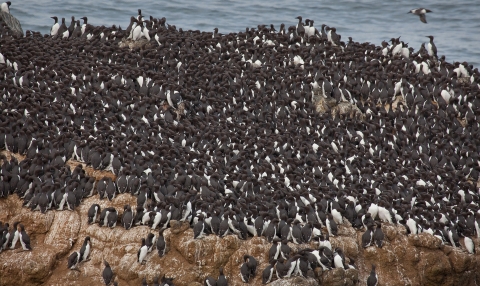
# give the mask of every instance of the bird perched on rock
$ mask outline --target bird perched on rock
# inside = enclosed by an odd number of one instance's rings
[[[372,269],[368,278],[367,279],[367,286],[377,286],[378,284],[378,277],[375,271],[375,265],[372,264]]]
[[[7,13],[10,13],[9,6],[10,8],[11,3],[10,1],[6,1],[6,2],[0,4],[0,11]]]
[[[383,232],[381,227],[381,223],[380,222],[376,222],[377,226],[373,234],[373,240],[375,244],[378,248],[382,248],[383,244],[383,243],[385,236]]]
[[[91,250],[91,241],[90,236],[86,236],[88,237],[85,237],[84,242],[79,252],[80,256],[80,262],[84,261],[88,261]]]
[[[241,267],[240,270],[241,278],[244,283],[249,283],[250,279],[254,277],[256,273],[256,269],[258,264],[257,260],[253,257],[248,255],[244,255],[244,262]]]
[[[104,265],[105,267],[102,273],[102,275],[105,285],[110,285],[114,279],[114,273],[111,268],[108,262],[104,260]]]
[[[18,228],[19,234],[19,239],[21,244],[24,251],[31,251],[32,249],[30,243],[30,239],[27,233],[26,232],[23,224],[19,224]]]
[[[51,28],[50,33],[51,36],[56,36],[58,33],[60,26],[59,22],[58,24],[58,18],[56,16],[52,16],[54,17],[50,17],[55,21]]]
[[[78,265],[80,261],[80,254],[78,251],[74,251],[68,258],[68,263],[67,268],[71,270],[81,271],[78,269]]]
[[[146,260],[145,259],[147,255],[148,251],[148,247],[145,242],[145,238],[142,238],[141,245],[137,253],[137,259],[138,263],[145,264]]]
[[[437,53],[437,49],[433,41],[434,39],[434,37],[432,36],[425,36],[430,39],[429,43],[427,45],[427,51],[429,55],[430,56],[436,58],[434,59],[438,59]]]

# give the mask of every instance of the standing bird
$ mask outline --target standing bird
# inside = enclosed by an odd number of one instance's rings
[[[72,20],[69,27],[68,26],[69,36],[71,36],[72,35],[74,30],[76,26],[76,23],[75,18],[73,15],[71,18]]]
[[[148,247],[145,242],[145,238],[142,238],[142,243],[140,248],[139,249],[137,253],[137,261],[142,264],[145,264],[144,261],[146,262],[146,260],[145,259],[148,252]]]
[[[81,271],[77,268],[80,261],[79,262],[80,254],[79,252],[73,252],[68,258],[68,269],[72,270]]]
[[[273,277],[274,269],[275,263],[276,265],[276,260],[270,260],[270,265],[265,268],[262,274],[262,284],[266,284],[270,283]]]
[[[10,232],[8,240],[6,246],[8,247],[10,244],[10,249],[14,249],[15,248],[19,238],[20,232],[18,229],[18,226],[19,222],[14,222],[13,228]]]
[[[198,217],[198,221],[195,225],[193,229],[194,233],[194,239],[200,239],[206,236],[205,228],[204,217],[201,213]]]
[[[88,211],[88,222],[89,224],[96,223],[98,214],[101,210],[100,211],[100,206],[97,204],[92,204]]]
[[[0,6],[0,11],[7,13],[10,13],[9,6],[10,8],[11,2],[9,1],[7,1],[3,3]]]
[[[343,252],[340,248],[336,248],[334,254],[334,264],[335,268],[341,268],[348,269],[348,265],[345,262],[345,258]]]
[[[333,237],[337,235],[338,230],[337,225],[333,219],[332,215],[328,213],[326,216],[326,224],[329,236]]]
[[[375,244],[378,248],[382,248],[385,235],[384,234],[381,228],[381,223],[379,222],[377,222],[377,227],[374,232],[373,235],[373,239]]]
[[[242,281],[245,283],[249,283],[250,279],[254,277],[256,273],[256,270],[258,263],[254,257],[248,255],[244,255],[244,262],[241,267],[240,272]]]
[[[427,51],[430,57],[434,56],[438,61],[437,50],[437,49],[433,41],[434,39],[434,37],[430,35],[431,36],[425,36],[430,39],[430,41],[427,45]]]
[[[469,254],[475,254],[476,250],[475,252],[475,245],[472,239],[471,238],[466,236],[464,239],[465,246]]]
[[[69,33],[68,28],[65,23],[65,18],[62,18],[62,21],[57,33],[57,34],[63,38],[67,38],[69,37]]]
[[[299,20],[299,21],[296,27],[296,31],[298,35],[303,36],[305,33],[305,29],[302,22],[302,18],[303,17],[299,16],[295,18]]]
[[[107,286],[113,281],[114,275],[114,274],[108,262],[104,260],[104,263],[105,267],[102,273],[102,276],[104,281]]]
[[[51,17],[55,22],[53,26],[52,25],[51,30],[50,32],[51,36],[56,36],[60,27],[60,24],[58,22],[58,18],[56,16],[52,16],[54,17]]]
[[[78,19],[76,22],[76,25],[74,29],[71,34],[71,38],[79,38],[81,35],[81,28],[82,28],[80,24],[80,22]]]
[[[30,245],[30,239],[26,232],[24,227],[23,224],[19,224],[18,228],[19,234],[19,239],[21,243],[22,247],[24,251],[31,251],[32,249]]]
[[[81,27],[81,34],[83,35],[85,33],[88,20],[88,18],[86,17],[81,17],[83,18],[79,18],[85,21],[84,22]]]
[[[418,15],[422,23],[427,23],[426,18],[426,13],[432,12],[431,10],[423,8],[419,8],[417,9],[413,9],[408,12],[409,13],[411,13],[415,15]]]
[[[165,255],[166,249],[166,242],[164,238],[163,233],[164,229],[160,229],[159,234],[159,235],[156,242],[156,246],[158,253],[159,256],[162,257]]]
[[[81,248],[79,253],[80,255],[80,261],[78,262],[87,261],[89,260],[89,255],[91,251],[91,243],[90,238],[88,235],[86,238],[85,236],[84,242]]]
[[[367,229],[363,235],[362,236],[362,246],[363,248],[367,248],[367,247],[371,246],[373,239],[374,232],[373,229],[373,225],[369,225]]]
[[[367,280],[367,286],[377,286],[378,284],[378,277],[375,271],[375,265],[372,264],[372,269],[370,274]]]
[[[134,216],[131,208],[130,205],[125,205],[124,208],[124,212],[122,218],[122,224],[125,229],[128,230],[132,227],[133,223]]]

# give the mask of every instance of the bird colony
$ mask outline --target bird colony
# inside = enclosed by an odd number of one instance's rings
[[[119,27],[92,26],[83,16],[83,24],[73,17],[70,26],[56,18],[49,35],[27,30],[24,37],[13,37],[6,25],[0,26],[0,149],[22,156],[23,160],[1,156],[0,197],[18,196],[31,211],[75,211],[85,197],[93,196],[112,201],[117,194],[128,193],[137,198],[137,204],[119,210],[92,205],[88,213],[89,223],[111,228],[135,229],[139,224],[151,227],[151,234],[145,238],[139,237],[138,263],[149,263],[150,255],[165,255],[166,244],[162,234],[172,220],[188,222],[198,240],[210,235],[224,236],[233,235],[245,240],[258,235],[272,243],[269,267],[257,270],[258,260],[246,252],[242,266],[233,273],[247,283],[256,275],[262,275],[263,283],[295,276],[306,276],[310,269],[355,268],[353,260],[345,256],[341,248],[332,248],[328,238],[337,235],[338,226],[352,226],[362,233],[362,247],[381,247],[386,242],[382,230],[382,224],[404,225],[410,236],[425,232],[454,247],[461,247],[459,241],[464,240],[465,251],[472,253],[476,250],[472,238],[480,236],[479,178],[480,130],[480,72],[465,62],[450,63],[443,56],[439,57],[432,38],[417,51],[395,37],[380,45],[342,40],[335,28],[323,25],[317,30],[313,20],[298,18],[298,24],[290,26],[261,25],[235,33],[188,31],[166,23],[166,19],[148,18],[139,11],[125,31]],[[25,251],[35,251],[35,242],[30,240],[21,222],[5,222],[0,225],[0,251],[14,249],[19,241]],[[82,248],[70,255],[67,267],[73,271],[89,260],[90,238],[86,237]],[[113,172],[115,179],[88,177],[81,164],[72,170],[65,163],[69,161],[78,161],[93,169]],[[218,279],[207,277],[205,285],[228,285],[228,279],[221,270]],[[111,266],[105,260],[102,274],[106,284],[113,283]],[[293,252],[288,245],[312,242],[317,246]],[[378,279],[373,264],[367,285],[376,285]],[[332,112],[341,105],[353,107],[357,112]],[[160,283],[173,286],[174,279],[163,277]],[[318,104],[327,102],[327,109],[317,113]],[[127,41],[144,44],[121,47]]]

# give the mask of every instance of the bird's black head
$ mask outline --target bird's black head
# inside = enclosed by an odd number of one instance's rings
[[[9,8],[11,4],[11,2],[10,1],[8,1],[4,2],[8,5]]]

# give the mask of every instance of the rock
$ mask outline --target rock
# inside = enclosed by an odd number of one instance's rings
[[[397,227],[396,227],[392,225],[382,224],[382,231],[384,232],[385,236],[388,240],[389,241],[394,241],[398,234]]]
[[[128,47],[131,50],[139,48],[149,48],[153,45],[145,38],[138,39],[140,40],[135,41],[131,39],[125,39],[120,42],[119,45],[120,48]]]
[[[9,13],[8,13],[1,11],[0,12],[0,23],[3,22],[9,27],[13,34],[19,37],[22,37],[23,35],[23,31],[20,22],[13,16]]]
[[[442,241],[438,238],[434,236],[427,233],[421,233],[417,235],[411,235],[407,238],[409,238],[409,243],[410,243],[417,247],[423,247],[431,249],[439,249],[442,243]]]
[[[335,268],[329,271],[324,271],[322,278],[322,285],[340,286],[345,285],[345,270],[340,268]]]
[[[178,234],[182,233],[188,229],[190,228],[190,226],[188,222],[180,222],[175,220],[171,220],[170,223],[170,229],[173,235],[174,234]]]
[[[433,251],[428,253],[422,253],[422,257],[419,269],[423,274],[426,284],[435,285],[449,285],[448,280],[451,280],[451,274],[452,270],[449,262],[446,256],[439,255]]]
[[[474,269],[476,265],[476,261],[472,261],[472,256],[465,252],[464,252],[458,248],[455,248],[448,256],[449,259],[454,271],[458,273],[461,273],[469,270],[473,270]]]
[[[360,272],[356,269],[347,269],[345,272],[345,277],[347,281],[351,281],[352,285],[356,284],[358,282],[359,278],[358,279],[359,273]]]
[[[306,286],[315,286],[320,285],[318,281],[318,280],[311,278],[295,277],[291,277],[293,278],[286,279],[282,279],[276,280],[270,283],[269,285],[274,286],[295,286],[299,285]]]

